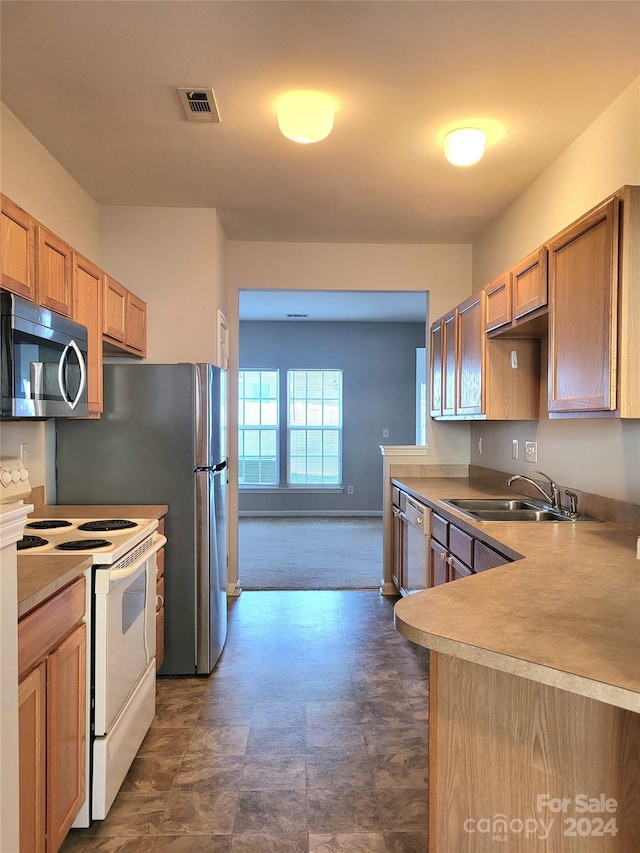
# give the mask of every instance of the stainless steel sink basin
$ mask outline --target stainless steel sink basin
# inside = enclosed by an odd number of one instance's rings
[[[523,499],[484,498],[480,499],[455,499],[441,500],[440,503],[453,507],[468,517],[478,521],[562,522],[581,521],[597,521],[597,519],[584,515],[579,515],[573,518],[535,499]]]

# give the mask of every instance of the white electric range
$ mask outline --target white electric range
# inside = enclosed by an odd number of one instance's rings
[[[76,828],[89,826],[93,820],[105,818],[154,717],[155,711],[155,672],[156,555],[167,540],[157,532],[157,519],[123,518],[42,518],[27,520],[22,541],[18,543],[18,555],[43,556],[68,553],[92,557],[93,567],[87,571],[87,598],[85,619],[88,631],[87,695],[85,775],[85,802],[73,824]],[[0,483],[13,498],[19,489],[30,493],[30,484],[18,460],[1,460]],[[2,484],[2,476],[8,469],[12,476],[12,484]]]

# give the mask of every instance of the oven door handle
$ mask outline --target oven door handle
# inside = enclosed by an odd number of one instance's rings
[[[58,365],[58,381],[60,390],[63,398],[72,410],[76,408],[82,396],[86,383],[86,367],[84,358],[79,348],[73,339],[64,349]],[[79,363],[80,371],[80,382],[77,394],[73,401],[69,398],[64,380],[64,371],[69,352],[72,348],[75,352]]]
[[[134,575],[147,560],[148,558],[156,553],[165,545],[167,540],[165,536],[161,534],[157,534],[154,538],[154,542],[152,546],[144,551],[139,557],[130,564],[118,569],[111,570],[109,573],[109,580],[111,584],[119,582]]]

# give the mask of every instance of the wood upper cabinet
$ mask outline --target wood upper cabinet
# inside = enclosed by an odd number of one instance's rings
[[[549,323],[549,412],[614,411],[617,404],[616,392],[618,296],[618,198],[611,198],[566,229],[548,243],[550,308]]]
[[[88,409],[90,414],[97,415],[103,411],[103,365],[102,342],[102,284],[103,274],[100,269],[78,253],[73,252],[73,319],[88,328],[88,357],[87,361]]]
[[[443,359],[443,318],[440,318],[432,324],[430,334],[430,355],[431,359],[430,370],[430,413],[432,417],[436,417],[442,414]]]
[[[537,309],[547,305],[547,250],[544,246],[531,253],[511,270],[511,316],[513,320],[517,320]]]
[[[18,625],[19,708],[20,832],[20,853],[57,853],[85,799],[86,675],[86,626],[82,619],[85,608],[85,579],[83,575],[22,619]]]
[[[30,300],[35,300],[36,286],[35,261],[35,235],[36,223],[34,219],[6,196],[2,195],[1,200],[0,265],[1,269],[0,284],[3,288]]]
[[[109,276],[105,274],[103,288],[103,336],[124,344],[126,331],[126,299],[127,289]]]
[[[147,312],[147,307],[146,303],[130,292],[127,293],[125,316],[125,325],[126,333],[125,340],[126,346],[130,349],[136,350],[141,355],[146,356],[147,336],[146,320]]]
[[[146,356],[147,340],[147,327],[146,322],[147,308],[146,303],[109,276],[105,274],[103,289],[103,340],[112,349],[131,353],[142,357]]]
[[[481,415],[484,411],[484,389],[483,385],[485,353],[484,318],[484,291],[478,291],[458,306],[457,315],[456,406],[456,415]]]
[[[70,246],[42,225],[37,225],[36,232],[36,303],[66,316],[71,317],[73,305],[72,300],[72,250]]]
[[[456,415],[456,376],[457,354],[457,309],[444,315],[442,322],[442,371],[441,375],[442,389],[442,416]]]
[[[511,285],[511,272],[506,272],[484,287],[485,297],[485,320],[484,327],[485,331],[490,331],[510,323],[512,318]]]

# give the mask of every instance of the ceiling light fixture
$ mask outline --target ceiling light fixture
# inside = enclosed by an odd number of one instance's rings
[[[314,143],[325,138],[330,134],[333,127],[335,116],[335,102],[331,97],[321,92],[308,90],[295,90],[284,95],[277,103],[276,112],[278,125],[284,136],[293,141],[304,144]]]
[[[477,163],[483,156],[486,143],[486,133],[481,129],[464,127],[454,130],[445,135],[443,141],[443,148],[445,156],[450,163],[457,166],[468,166]]]

